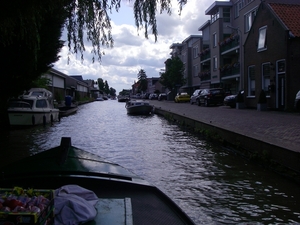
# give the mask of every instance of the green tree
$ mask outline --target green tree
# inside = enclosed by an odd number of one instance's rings
[[[138,78],[138,91],[139,93],[144,92],[147,90],[148,86],[147,76],[145,71],[142,69],[141,69],[138,74],[137,76]]]
[[[60,39],[64,22],[66,17],[65,10],[61,7],[47,7],[43,1],[17,1],[5,1],[1,4],[0,11],[0,67],[2,71],[1,83],[4,88],[0,89],[0,123],[7,122],[6,118],[7,100],[11,97],[16,97],[37,84],[33,83],[38,81],[42,74],[51,68],[52,64],[59,59],[58,53],[60,52],[63,43]],[[32,2],[37,4],[31,6]]]
[[[179,57],[172,57],[167,60],[165,64],[166,66],[166,70],[163,74],[162,72],[160,78],[160,83],[164,86],[168,88],[169,90],[173,90],[185,84],[186,83],[186,79],[184,77],[184,65],[182,61],[181,61]]]
[[[130,95],[130,90],[124,89],[118,93],[120,94],[118,95],[124,95],[122,96],[129,95]]]
[[[39,79],[33,81],[31,87],[47,88],[49,85],[51,81],[51,80],[45,77],[42,77],[38,78]]]
[[[116,96],[116,90],[115,89],[111,87],[109,92],[110,96]]]
[[[109,87],[107,80],[105,80],[104,85],[104,92],[107,94],[109,94],[109,90],[110,92]]]
[[[102,78],[98,78],[97,80],[98,82],[98,86],[99,90],[103,91],[104,89],[104,82]]]

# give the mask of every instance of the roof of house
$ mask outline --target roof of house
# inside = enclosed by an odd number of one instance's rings
[[[277,16],[282,22],[294,37],[300,37],[300,5],[296,4],[285,4],[273,3],[269,3],[269,4],[271,8]]]
[[[205,11],[205,15],[211,15],[215,14],[217,9],[220,7],[230,7],[234,4],[232,2],[226,1],[228,2],[224,1],[226,2],[222,1],[214,1],[214,3],[206,10]]]
[[[93,87],[94,83],[94,80],[88,79],[87,80],[83,80],[84,82],[88,84],[88,86]]]
[[[82,82],[84,81],[82,76],[80,75],[72,75],[68,76],[71,77],[79,81],[83,81]]]

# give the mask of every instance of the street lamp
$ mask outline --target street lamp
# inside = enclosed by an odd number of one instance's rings
[[[239,40],[240,44],[239,42],[239,49],[240,53],[239,51],[240,68],[240,90],[243,90],[244,88],[244,79],[243,74],[244,70],[243,65],[243,56],[242,45],[243,47],[242,38],[242,33],[240,29],[238,28],[240,27],[233,27],[229,25],[227,25],[227,27],[237,31],[238,32],[240,37]]]

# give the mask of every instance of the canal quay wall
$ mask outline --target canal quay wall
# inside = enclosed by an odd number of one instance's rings
[[[215,106],[207,107],[195,105],[188,103],[177,103],[170,101],[162,101],[152,100],[151,103],[154,107],[154,113],[162,116],[169,120],[194,132],[198,133],[215,142],[219,142],[224,148],[263,166],[294,180],[300,184],[300,114],[275,111],[258,111],[254,109],[233,109],[227,106]]]

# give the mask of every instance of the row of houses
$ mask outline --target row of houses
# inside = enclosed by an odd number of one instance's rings
[[[97,86],[96,82],[93,80],[87,79],[89,80],[84,80],[82,76],[80,75],[69,76],[59,71],[52,68],[42,76],[46,78],[49,80],[48,89],[53,93],[54,97],[54,98],[57,102],[64,101],[66,95],[67,96],[71,96],[73,100],[77,100],[78,101],[83,99],[92,98],[97,98],[99,95],[99,89]]]
[[[272,109],[287,110],[293,108],[295,95],[300,89],[300,0],[230,0],[228,1],[215,1],[204,13],[211,18],[198,27],[199,35],[190,35],[180,43],[173,43],[170,47],[172,57],[177,56],[181,59],[185,66],[184,76],[187,81],[185,85],[180,90],[192,94],[195,89],[222,87],[227,91],[235,94],[244,89],[246,106],[256,108],[260,92],[264,90],[267,95],[268,107]]]

